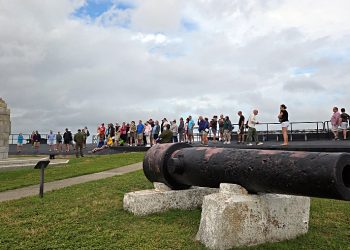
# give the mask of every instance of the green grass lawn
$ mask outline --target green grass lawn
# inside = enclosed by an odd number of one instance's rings
[[[64,166],[49,166],[45,171],[45,182],[47,182],[93,173],[99,172],[110,169],[142,161],[144,156],[143,152],[139,153],[130,153],[118,154],[104,155],[80,158],[71,158],[68,164]],[[39,174],[40,170],[30,169],[27,168],[23,169],[18,169],[10,171],[4,171],[0,172],[0,192],[11,189],[37,184],[39,184]]]
[[[186,211],[174,211],[143,217],[138,217],[124,211],[122,207],[122,201],[124,193],[137,190],[147,189],[152,187],[151,183],[145,178],[142,171],[132,173],[78,185],[46,193],[43,199],[36,197],[29,197],[20,200],[0,203],[0,249],[192,249],[206,249],[199,243],[194,240],[200,221],[200,210]],[[308,234],[291,241],[258,246],[248,249],[350,249],[350,202],[321,199],[312,199],[310,226],[310,230]]]

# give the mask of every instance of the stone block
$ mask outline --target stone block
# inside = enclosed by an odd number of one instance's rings
[[[124,195],[123,204],[124,209],[136,215],[140,216],[167,211],[171,209],[175,209],[190,210],[201,207],[203,200],[204,196],[220,191],[214,188],[194,187],[190,189],[182,190],[166,190],[167,188],[159,184],[155,184],[156,189],[139,191],[128,193]]]
[[[9,137],[11,130],[10,114],[10,110],[8,109],[6,104],[5,101],[0,98],[0,146],[2,151],[5,147],[6,151],[7,152],[1,151],[0,159],[6,159],[8,158],[8,143]]]
[[[206,246],[211,249],[229,249],[235,247],[255,245],[270,242],[275,242],[292,239],[303,234],[307,233],[309,221],[310,198],[306,197],[274,194],[264,194],[252,195],[242,191],[242,187],[232,184],[222,184],[220,187],[220,192],[206,196],[203,202],[201,220],[199,230],[197,234],[196,239],[200,241]],[[230,195],[229,189],[233,191]]]
[[[0,160],[4,160],[8,159],[8,152],[0,152]]]

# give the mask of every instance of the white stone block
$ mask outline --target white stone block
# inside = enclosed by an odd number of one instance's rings
[[[199,230],[197,234],[196,239],[200,241],[206,246],[211,249],[229,249],[233,247],[248,246],[269,242],[275,242],[292,239],[300,235],[307,233],[309,221],[310,198],[306,197],[274,194],[265,194],[253,195],[241,193],[237,194],[240,189],[236,185],[230,184],[220,185],[220,192],[206,196],[203,202],[201,220]],[[230,188],[226,185],[232,185],[231,189],[232,193],[229,192]]]
[[[220,191],[218,189],[212,188],[197,187],[189,189],[183,190],[166,190],[160,185],[156,184],[157,189],[139,191],[128,193],[124,195],[123,204],[124,209],[136,215],[140,216],[167,211],[171,209],[175,209],[190,210],[201,207],[203,200],[204,196]]]

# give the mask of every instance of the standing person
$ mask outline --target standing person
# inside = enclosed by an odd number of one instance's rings
[[[161,122],[160,128],[161,134],[168,123],[167,119],[165,118],[163,118]]]
[[[155,123],[151,117],[148,122],[151,126],[153,128],[155,124]]]
[[[69,152],[70,150],[70,146],[72,139],[72,135],[68,129],[67,127],[65,130],[65,133],[63,134],[63,138],[66,150],[66,152]]]
[[[341,116],[339,112],[338,113],[338,109],[337,107],[333,107],[333,114],[330,121],[331,121],[332,129],[332,131],[334,135],[334,140],[339,140],[338,135],[338,130],[339,126],[341,123]]]
[[[49,150],[50,152],[54,150],[54,146],[55,134],[54,135],[52,130],[50,130],[49,135],[48,133],[47,139],[49,147]]]
[[[231,138],[232,128],[233,130],[232,124],[229,118],[229,116],[226,116],[224,120],[223,128],[223,132],[224,140],[223,144],[231,144]]]
[[[240,111],[238,112],[239,120],[238,125],[238,129],[237,133],[238,139],[237,143],[243,143],[244,139],[243,136],[244,138],[244,130],[245,118],[242,113],[242,111]]]
[[[185,126],[183,118],[181,116],[178,128],[179,141],[182,142],[184,142],[184,140]]]
[[[185,138],[184,138],[186,143],[190,142],[189,141],[188,139],[189,137],[188,132],[188,128],[189,118],[186,118],[186,121],[184,127]]]
[[[159,121],[157,120],[156,119],[154,127],[152,129],[152,145],[155,145],[158,138],[159,137],[160,129]]]
[[[59,130],[56,136],[56,148],[55,150],[59,152],[63,151],[62,150],[62,138],[63,140],[61,133],[60,135],[60,131]]]
[[[165,128],[166,128],[168,124],[170,125],[166,118],[163,118],[161,125],[161,134]]]
[[[284,141],[282,145],[283,146],[287,146],[288,144],[288,130],[289,122],[287,108],[284,104],[281,104],[280,107],[280,112],[278,116],[279,120],[280,124],[281,123],[283,139]]]
[[[32,133],[30,137],[30,141],[33,149],[34,147],[34,141],[35,131],[32,131]]]
[[[34,142],[34,148],[36,151],[37,152],[38,152],[40,145],[41,140],[41,136],[38,131],[35,131],[34,138],[33,136]]]
[[[148,122],[146,122],[145,125],[144,129],[144,133],[146,138],[146,147],[150,147],[151,145],[151,139],[152,127],[150,123]]]
[[[178,127],[176,123],[176,120],[174,119],[171,124],[170,129],[172,131],[173,135],[173,141],[171,142],[177,143],[178,141]]]
[[[84,134],[85,133],[84,148],[86,148],[86,143],[87,139],[90,135],[90,133],[86,125],[85,128],[83,130]]]
[[[195,124],[195,122],[193,120],[191,115],[187,118],[189,119],[188,126],[188,136],[189,144],[195,143],[194,142],[194,136],[193,132]]]
[[[205,118],[204,120],[202,116],[199,116],[197,123],[198,127],[198,131],[201,138],[201,144],[204,145],[204,139],[205,141],[204,137],[205,131],[204,131],[206,128],[206,123]]]
[[[17,138],[17,153],[20,153],[22,151],[23,147],[23,142],[24,138],[22,133],[20,133]]]
[[[104,141],[105,139],[106,129],[104,123],[102,123],[99,127],[98,125],[97,131],[98,137],[103,139]]]
[[[218,122],[217,121],[217,117],[218,116],[214,115],[210,123],[211,133],[212,131],[213,137],[213,143],[216,143],[217,127]]]
[[[222,115],[221,113],[220,118],[218,122],[219,126],[219,141],[224,141],[224,127],[223,129],[225,119],[224,118],[223,113]]]
[[[345,111],[345,108],[341,108],[341,128],[343,132],[343,139],[346,140],[347,138],[347,130],[348,124],[350,117]]]
[[[116,123],[115,126],[115,134],[116,132],[115,139],[115,145],[119,145],[120,135],[120,127],[118,123]]]
[[[258,116],[258,111],[256,108],[250,116],[249,115],[248,124],[248,133],[247,140],[248,146],[252,146],[253,145],[252,143],[253,137],[257,145],[262,145],[263,143],[258,141],[258,135],[255,126],[256,124],[260,124],[259,123],[256,118],[257,114]]]
[[[204,146],[208,146],[208,142],[209,126],[209,122],[207,117],[204,118],[205,122],[205,128],[203,132],[203,142]]]
[[[127,143],[127,129],[126,124],[127,123],[123,122],[120,128],[120,132],[121,144]]]
[[[79,155],[79,150],[80,152],[81,157],[84,157],[83,152],[83,148],[84,136],[82,132],[81,133],[81,129],[78,129],[78,132],[74,135],[75,149],[76,156],[78,159]]]
[[[115,128],[111,122],[109,125],[110,126],[109,131],[109,135],[112,139],[114,145],[115,140],[115,136],[116,132],[115,134]]]
[[[144,126],[142,123],[142,120],[139,120],[139,123],[136,128],[137,132],[137,145],[140,146],[142,145],[143,138]]]
[[[135,146],[137,140],[136,137],[136,126],[135,121],[132,121],[130,125],[129,136],[129,141],[130,139],[129,144],[131,146]]]

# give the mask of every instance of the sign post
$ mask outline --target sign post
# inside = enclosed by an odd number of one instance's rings
[[[35,169],[40,169],[40,184],[39,197],[42,198],[43,198],[44,188],[44,171],[46,167],[47,167],[50,162],[49,160],[42,160],[38,162],[34,168]]]

